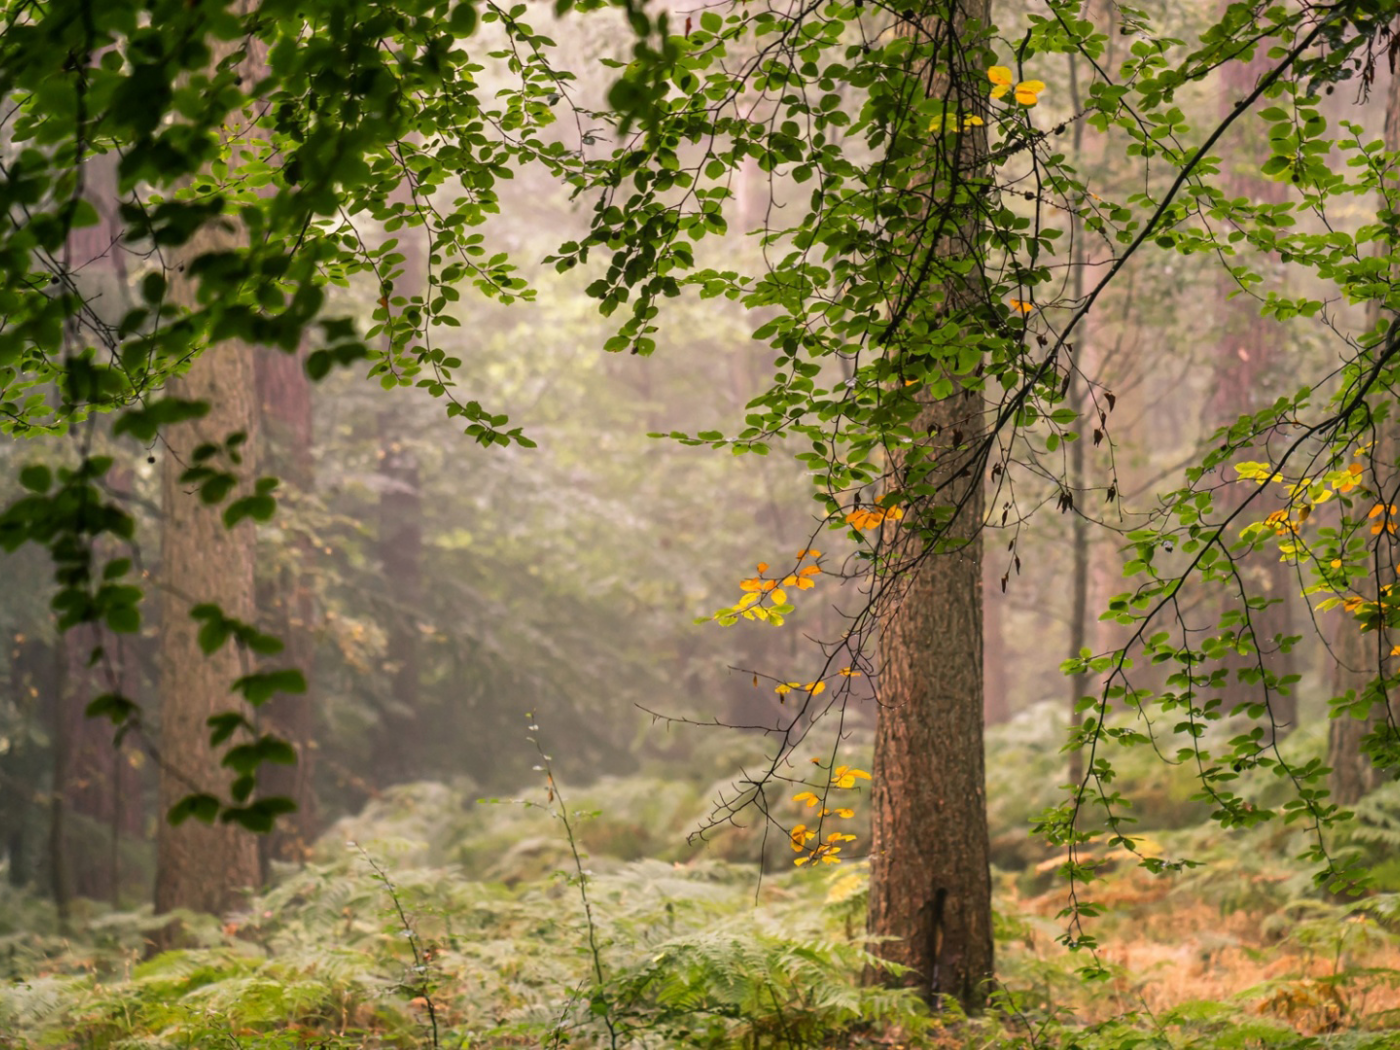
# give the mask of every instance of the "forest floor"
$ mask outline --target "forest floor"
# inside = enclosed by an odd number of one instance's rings
[[[532,803],[481,805],[471,785],[405,784],[326,832],[306,868],[282,870],[274,884],[232,917],[183,916],[185,947],[151,957],[148,938],[162,923],[145,907],[119,911],[83,902],[65,933],[46,902],[20,889],[0,894],[0,1047],[368,1050],[377,1047],[616,1046],[798,1050],[860,1045],[1087,1050],[1254,1048],[1377,1050],[1400,1047],[1400,897],[1389,870],[1400,838],[1400,791],[1385,787],[1362,806],[1345,848],[1363,851],[1377,872],[1377,887],[1354,899],[1320,892],[1298,856],[1303,833],[1274,823],[1231,837],[1204,821],[1179,784],[1142,779],[1145,849],[1198,859],[1201,866],[1154,876],[1122,856],[1091,895],[1105,910],[1092,924],[1109,979],[1086,985],[1079,972],[1086,960],[1060,945],[1066,892],[1055,871],[1061,861],[1030,841],[1026,813],[1045,800],[1009,788],[1033,761],[1055,762],[1054,752],[1012,732],[997,737],[991,768],[999,990],[996,1007],[973,1021],[929,1015],[910,995],[861,985],[866,876],[863,864],[794,870],[784,841],[769,842],[763,878],[753,860],[763,846],[757,828],[691,850],[684,837],[713,794],[703,775],[689,783],[643,775],[605,779],[571,796],[593,914],[590,930],[566,836],[541,791]]]

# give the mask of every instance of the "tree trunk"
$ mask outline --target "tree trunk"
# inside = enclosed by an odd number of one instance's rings
[[[61,636],[54,654],[59,665],[55,675],[58,685],[57,702],[52,707],[52,760],[48,854],[51,896],[54,901],[60,932],[68,932],[72,895],[72,884],[66,837],[67,809],[66,787],[68,783],[72,743],[65,713],[68,684],[64,672],[67,661],[67,640]]]
[[[379,499],[378,551],[388,600],[386,658],[390,684],[389,696],[381,708],[381,728],[375,751],[376,781],[379,788],[420,776],[418,739],[423,730],[419,717],[419,646],[418,615],[422,605],[422,504],[418,461],[411,447],[401,440],[402,430],[398,414],[387,410],[379,415],[381,493]]]
[[[168,385],[172,395],[207,402],[211,410],[202,420],[173,427],[164,433],[167,447],[162,468],[162,588],[160,772],[159,797],[162,817],[178,800],[195,791],[226,797],[229,777],[219,768],[219,755],[210,747],[207,719],[216,712],[242,707],[251,721],[252,713],[230,689],[232,681],[251,670],[233,641],[206,656],[197,643],[197,623],[189,616],[192,604],[215,601],[225,614],[251,624],[256,618],[254,587],[254,528],[248,519],[230,531],[222,524],[222,506],[208,506],[178,478],[198,444],[224,441],[235,432],[247,433],[244,461],[238,469],[245,480],[255,472],[249,455],[256,446],[257,419],[252,354],[249,346],[228,342],[211,347],[195,360],[186,375]],[[219,914],[235,904],[239,891],[256,884],[259,874],[257,840],[237,825],[206,825],[191,819],[176,827],[162,818],[157,830],[156,912],[182,908]]]
[[[1386,720],[1385,698],[1382,694],[1364,720],[1343,715],[1330,721],[1327,764],[1331,767],[1330,785],[1332,801],[1349,806],[1380,784],[1380,773],[1362,749],[1362,740]],[[1333,696],[1341,696],[1354,690],[1359,697],[1380,674],[1393,671],[1384,649],[1389,645],[1372,634],[1361,634],[1354,619],[1341,617],[1333,647],[1337,661],[1333,679]],[[1400,448],[1400,422],[1396,421],[1393,404],[1391,416],[1379,425],[1372,462],[1394,468]],[[1388,150],[1400,149],[1400,74],[1390,74],[1384,118],[1384,144]],[[1381,317],[1379,300],[1368,301],[1367,327],[1373,330]],[[1394,579],[1372,579],[1366,583],[1366,598],[1375,601],[1380,586]],[[1394,249],[1384,239],[1376,247],[1383,253]],[[1393,564],[1393,560],[1382,557],[1372,563]],[[1381,543],[1389,534],[1382,532],[1375,542]]]
[[[312,569],[315,557],[315,545],[287,519],[288,504],[311,492],[314,482],[312,386],[304,368],[305,353],[291,355],[269,349],[260,349],[255,360],[258,393],[265,446],[282,481],[284,549],[264,562],[273,566],[271,577],[261,584],[258,603],[269,631],[283,640],[286,648],[277,658],[278,666],[293,666],[305,674],[309,688],[303,694],[277,694],[259,709],[262,727],[293,744],[299,758],[295,765],[270,765],[261,772],[260,789],[263,795],[288,797],[296,803],[298,811],[282,819],[258,843],[263,882],[268,879],[272,862],[302,863],[316,834],[316,809],[313,789],[314,679],[316,607]]]
[[[984,724],[990,726],[1004,723],[1012,717],[1009,689],[1004,624],[1006,604],[995,562],[984,559],[982,584],[983,596],[983,658]]]
[[[964,544],[947,553],[913,551],[917,561],[899,560],[888,570],[896,601],[881,624],[879,694],[872,793],[872,838],[869,929],[872,936],[898,938],[875,944],[874,952],[912,969],[889,982],[915,987],[936,1008],[949,996],[971,1012],[982,1007],[993,970],[989,854],[985,807],[982,571],[983,471],[955,448],[973,448],[985,431],[983,395],[975,389],[925,404],[915,432],[926,432],[937,465],[925,481],[940,488],[939,502],[961,507],[944,537]],[[926,16],[918,30],[949,42],[938,49],[940,62],[949,54],[957,72],[951,84],[946,69],[925,78],[930,96],[951,96],[961,112],[979,113],[985,105],[984,72],[962,43],[968,20],[987,21],[986,0],[948,0],[946,21]],[[975,171],[986,151],[985,127],[965,127],[940,161],[944,167]],[[942,254],[970,255],[975,252],[975,229],[968,220],[938,248]],[[953,309],[969,303],[969,289],[950,285],[944,292]],[[893,544],[900,529],[886,525],[886,539]],[[903,462],[896,456],[894,474],[899,475]]]
[[[1273,387],[1278,369],[1278,339],[1275,330],[1261,318],[1258,300],[1247,292],[1227,299],[1241,288],[1234,278],[1222,273],[1218,289],[1221,339],[1216,356],[1209,427],[1226,425],[1273,402],[1279,394]],[[1294,567],[1280,560],[1276,552],[1267,549],[1240,565],[1253,595],[1277,600],[1266,608],[1249,610],[1256,653],[1230,660],[1230,680],[1224,692],[1227,709],[1258,700],[1263,685],[1240,681],[1235,672],[1262,664],[1280,678],[1296,671],[1291,653],[1280,652],[1273,639],[1291,634],[1299,584]],[[1260,154],[1256,149],[1236,151],[1234,161],[1228,151],[1220,180],[1226,197],[1245,197],[1260,203],[1279,203],[1287,198],[1287,184],[1260,176],[1253,158]],[[1272,66],[1262,46],[1250,63],[1228,62],[1221,73],[1226,90],[1221,100],[1224,114],[1232,111],[1238,99],[1248,94]],[[1269,702],[1275,737],[1281,738],[1297,727],[1297,695],[1270,690]],[[1216,513],[1223,518],[1239,506],[1254,483],[1241,483],[1234,477],[1233,464],[1224,465],[1226,486],[1216,499]],[[1269,513],[1263,510],[1237,522],[1236,529]],[[1258,127],[1249,127],[1242,134],[1258,134]]]

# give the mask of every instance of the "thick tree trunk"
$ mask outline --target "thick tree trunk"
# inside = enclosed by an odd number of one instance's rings
[[[241,496],[256,477],[260,426],[253,347],[227,340],[208,347],[167,390],[174,396],[209,404],[205,417],[164,431],[165,451],[162,466],[162,575],[160,776],[155,907],[157,914],[180,908],[219,914],[234,906],[243,890],[257,885],[260,873],[257,839],[237,824],[206,825],[192,818],[175,827],[163,818],[177,801],[195,791],[226,798],[230,778],[209,741],[208,718],[215,712],[240,709],[251,722],[258,716],[230,689],[234,680],[254,670],[252,658],[230,641],[208,656],[197,645],[198,624],[189,615],[193,604],[215,602],[225,615],[250,624],[257,621],[255,568],[257,535],[249,518],[230,531],[222,521],[223,506],[208,506],[180,478],[200,444],[224,444],[235,434],[244,434],[239,465],[220,459],[219,466],[237,473],[241,481],[230,499]],[[183,251],[186,259],[235,246],[243,233],[210,226],[201,230]],[[195,289],[177,273],[171,281],[172,301],[190,303]],[[255,76],[266,60],[260,45],[253,45],[245,61],[244,76]],[[215,48],[210,65],[220,62],[236,45],[224,43]],[[241,128],[230,134],[259,134],[258,129]]]
[[[985,807],[982,559],[983,473],[962,449],[974,447],[985,430],[983,394],[965,391],[926,405],[914,429],[926,433],[937,465],[924,482],[941,487],[938,502],[961,508],[944,537],[963,545],[943,553],[915,551],[888,570],[896,601],[881,624],[879,696],[872,792],[872,837],[869,930],[874,936],[897,938],[875,944],[874,952],[912,969],[892,982],[915,987],[935,1007],[950,996],[971,1012],[982,1007],[993,970],[989,854]],[[964,49],[964,29],[969,20],[987,21],[986,0],[951,0],[935,7],[919,29],[944,43],[938,48],[940,68],[925,79],[931,96],[949,96],[959,112],[975,113],[983,106],[985,73]],[[951,153],[930,161],[941,192],[951,192],[953,166],[963,179],[976,170],[986,150],[985,127],[969,127],[960,132]],[[969,219],[937,248],[943,254],[967,256],[975,251],[975,231]],[[976,290],[949,286],[944,295],[953,309],[970,301]],[[950,86],[947,65],[950,56],[958,74]],[[897,527],[887,527],[887,539],[896,544]]]
[[[303,532],[283,530],[289,540],[279,555],[266,560],[275,568],[260,588],[259,603],[267,629],[283,640],[286,648],[277,658],[278,666],[296,667],[307,677],[308,691],[301,694],[277,694],[259,710],[262,727],[288,741],[298,752],[296,765],[272,765],[262,771],[260,789],[263,795],[292,798],[298,811],[278,821],[272,832],[258,839],[263,881],[269,877],[271,862],[302,863],[316,834],[316,809],[312,781],[314,766],[314,680],[316,605],[311,569],[316,549]],[[257,386],[265,446],[282,481],[283,515],[288,513],[285,503],[310,492],[314,483],[312,386],[304,368],[305,355],[262,349],[256,355]]]
[[[975,475],[949,496],[963,507],[952,535],[969,541],[957,552],[933,555],[906,578],[898,607],[881,627],[878,713],[873,777],[871,882],[869,928],[873,935],[900,938],[873,947],[879,955],[913,969],[897,982],[915,986],[936,1006],[948,995],[972,1011],[984,1002],[993,962],[989,845],[986,821],[983,722],[981,524],[983,508],[980,477]],[[981,428],[981,395],[951,398],[930,406],[928,417],[946,430]]]
[[[246,345],[222,342],[195,359],[187,375],[169,385],[172,395],[207,402],[211,411],[201,420],[166,430],[167,449],[162,469],[162,643],[161,647],[160,804],[162,818],[180,798],[198,790],[226,798],[229,777],[219,767],[220,756],[210,747],[207,719],[216,712],[238,708],[242,701],[229,690],[234,680],[252,669],[232,641],[208,656],[197,645],[197,623],[189,617],[192,604],[215,601],[227,615],[252,624],[255,620],[253,524],[246,520],[230,531],[223,526],[221,506],[208,506],[179,479],[196,446],[206,442],[222,443],[235,432],[247,433],[241,477],[253,476],[257,421],[252,351]],[[205,825],[191,818],[177,827],[162,819],[157,834],[156,912],[163,913],[179,907],[220,914],[235,904],[240,890],[257,884],[259,872],[256,838],[237,825]]]

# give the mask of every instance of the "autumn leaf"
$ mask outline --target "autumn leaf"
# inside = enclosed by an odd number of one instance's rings
[[[853,788],[857,779],[871,780],[870,774],[865,771],[842,765],[833,770],[832,777],[832,784],[837,787],[846,789]]]
[[[1038,80],[1032,80],[1015,83],[1011,69],[1003,66],[993,66],[988,71],[988,76],[993,85],[991,93],[992,98],[1000,99],[1010,92],[1019,104],[1029,107],[1037,104],[1039,95],[1046,89],[1045,83]]]

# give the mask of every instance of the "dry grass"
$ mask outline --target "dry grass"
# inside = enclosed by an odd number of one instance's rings
[[[1052,990],[1058,1004],[1069,1007],[1088,1023],[1142,1009],[1159,1018],[1199,1002],[1224,1003],[1287,1023],[1304,1036],[1348,1030],[1378,1030],[1400,1025],[1400,934],[1365,916],[1344,915],[1344,904],[1312,904],[1304,917],[1260,908],[1231,910],[1180,891],[1178,879],[1129,867],[1095,888],[1094,899],[1107,908],[1096,929],[1102,944],[1099,957],[1115,975],[1109,983],[1086,986],[1068,978]],[[1058,889],[1038,896],[1003,899],[999,904],[1007,914],[1020,914],[1032,932],[1003,956],[1003,965],[1041,974],[1049,992],[1047,973],[1071,974],[1077,963],[1054,938],[1066,892]]]

